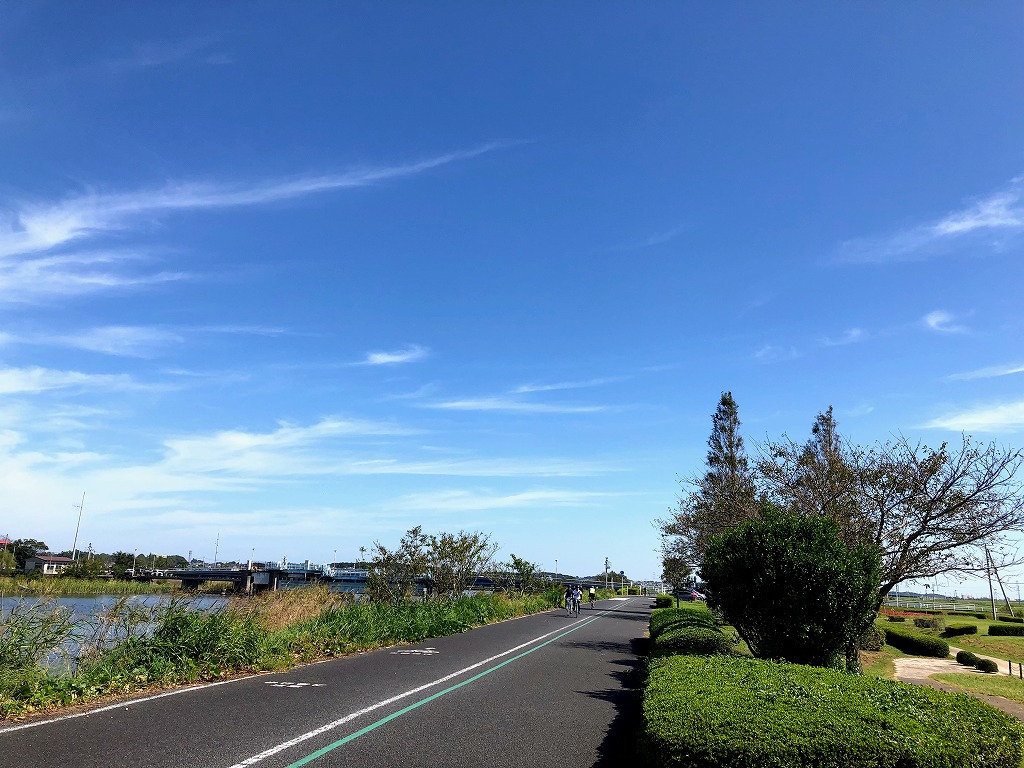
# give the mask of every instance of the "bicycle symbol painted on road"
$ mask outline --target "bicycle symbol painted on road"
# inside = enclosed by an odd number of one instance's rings
[[[266,681],[265,684],[275,687],[282,688],[291,688],[295,689],[307,687],[325,687],[327,684],[320,684],[304,682],[271,681]]]

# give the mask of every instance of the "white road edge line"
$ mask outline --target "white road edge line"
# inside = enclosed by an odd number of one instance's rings
[[[547,633],[438,679],[379,702],[282,743],[233,765],[229,768],[246,768],[262,761],[269,757],[312,738],[336,728],[359,717],[435,686],[442,684],[473,670],[534,644],[548,637],[565,631],[567,627],[597,618],[618,608],[617,607],[600,612],[599,616],[586,617]]]
[[[162,698],[197,691],[202,689],[251,680],[255,677],[272,675],[272,671],[247,675],[229,680],[200,684],[144,697],[127,700],[118,703],[63,716],[41,720],[23,724],[0,728],[0,734],[16,731],[83,717],[117,709],[121,709]]]

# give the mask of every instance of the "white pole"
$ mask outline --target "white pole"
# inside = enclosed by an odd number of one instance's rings
[[[78,507],[79,512],[77,520],[76,529],[73,542],[73,554],[72,558],[73,562],[76,560],[77,552],[77,538],[78,538],[81,520],[84,503],[85,493],[84,491],[80,505],[72,505]]]

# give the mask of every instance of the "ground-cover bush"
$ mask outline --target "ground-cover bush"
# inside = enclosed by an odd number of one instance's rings
[[[977,634],[978,630],[977,625],[971,624],[951,624],[943,631],[943,636],[948,637]]]
[[[993,624],[989,626],[988,634],[992,636],[1024,636],[1024,625],[1005,625]]]
[[[651,660],[643,704],[644,726],[641,750],[651,766],[686,766],[690,768],[751,768],[770,765],[774,768],[854,768],[882,766],[905,768],[1017,768],[1023,754],[1024,725],[973,697],[814,667],[727,656],[671,656]]]
[[[944,658],[949,655],[949,644],[936,637],[917,634],[905,630],[901,628],[887,627],[885,631],[886,637],[886,643],[908,654],[933,657]]]

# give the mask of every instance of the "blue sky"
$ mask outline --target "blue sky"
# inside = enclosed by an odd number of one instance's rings
[[[406,528],[486,530],[509,553],[580,575],[611,566],[646,579],[660,572],[653,521],[674,504],[680,476],[701,471],[712,412],[723,389],[735,394],[748,441],[807,434],[816,413],[832,404],[844,433],[864,443],[901,433],[934,445],[962,433],[1019,447],[1024,426],[1024,314],[1020,297],[1024,248],[1024,10],[1019,4],[601,3],[289,3],[145,4],[32,2],[4,5],[0,17],[0,532],[70,548],[80,494],[87,493],[79,543],[101,550],[188,552],[211,559],[219,532],[221,558],[350,559],[375,540],[392,545]]]

